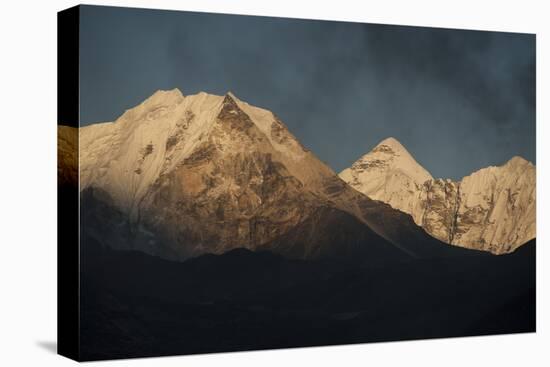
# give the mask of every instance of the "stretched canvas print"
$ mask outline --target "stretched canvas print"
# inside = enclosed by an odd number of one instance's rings
[[[527,332],[535,332],[535,252],[536,222],[535,113],[535,35],[341,22],[108,7],[80,6],[59,12],[58,230],[59,234],[59,353],[77,360],[90,360],[298,347]]]

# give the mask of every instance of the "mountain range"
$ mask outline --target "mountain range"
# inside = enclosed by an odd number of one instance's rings
[[[58,127],[58,187],[60,251],[78,256],[76,284],[79,292],[77,316],[79,359],[87,360],[262,349],[535,331],[535,240],[520,243],[532,235],[520,229],[530,225],[534,234],[534,189],[530,163],[515,158],[502,168],[493,167],[471,181],[434,180],[395,139],[387,139],[340,176],[302,145],[274,113],[248,104],[231,93],[221,96],[202,93],[186,96],[177,90],[159,91],[112,122],[94,124],[79,128]],[[456,246],[458,240],[475,239],[475,233],[496,229],[502,247]],[[487,216],[481,209],[492,202],[489,220],[479,220],[467,210]]]
[[[501,166],[483,168],[457,181],[446,179],[434,179],[428,171],[424,169],[395,138],[387,138],[358,160],[349,168],[342,171],[339,176],[356,189],[373,199],[387,203],[393,207],[411,215],[417,225],[422,226],[428,233],[446,243],[473,249],[488,251],[497,254],[509,253],[536,236],[536,179],[535,166],[521,157],[515,156]]]
[[[460,255],[470,253],[450,244],[499,253],[509,252],[534,237],[534,170],[534,166],[517,158],[504,168],[490,168],[458,183],[433,179],[395,139],[387,139],[339,176],[299,142],[278,117],[270,111],[250,105],[229,92],[223,96],[202,93],[186,96],[175,90],[158,91],[139,105],[126,111],[115,121],[89,125],[78,129],[61,126],[59,136],[61,148],[78,138],[81,202],[81,229],[83,237],[113,249],[136,250],[173,260],[181,260],[207,253],[221,254],[236,248],[267,250],[294,259],[357,259],[374,263],[426,257]],[[74,161],[69,149],[59,149],[60,165],[67,165],[65,179],[76,179]]]

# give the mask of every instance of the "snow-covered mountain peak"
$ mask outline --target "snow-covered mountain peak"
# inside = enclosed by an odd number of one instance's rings
[[[416,162],[412,156],[404,146],[396,139],[392,137],[390,137],[383,140],[379,143],[366,155],[363,157],[387,157],[384,159],[393,161],[395,165],[399,165],[405,163],[412,163],[413,160],[416,166],[420,166]],[[427,175],[431,177],[432,177],[428,174]]]
[[[380,142],[374,149],[380,148],[383,147],[388,148],[395,152],[397,152],[406,151],[405,147],[396,139],[392,137],[388,137]]]
[[[179,104],[184,98],[184,96],[179,89],[175,88],[171,90],[158,90],[145,100],[138,106],[142,106],[146,107],[153,108],[161,106],[169,106]]]
[[[515,156],[508,160],[504,166],[507,167],[519,167],[527,165],[531,165],[533,164],[520,156]]]
[[[368,153],[355,162],[350,168],[345,170],[341,173],[341,177],[348,181],[364,184],[364,180],[358,179],[352,179],[352,177],[358,177],[368,174],[371,179],[373,175],[384,176],[392,172],[398,173],[408,177],[415,185],[420,185],[427,180],[432,179],[430,173],[420,166],[403,145],[394,138],[390,137],[385,139],[378,144]]]
[[[82,189],[91,186],[100,187],[110,192],[118,206],[129,212],[133,217],[137,215],[137,205],[159,178],[169,174],[191,160],[204,156],[206,160],[214,153],[229,157],[238,155],[242,158],[262,154],[271,154],[274,160],[284,163],[286,169],[304,185],[321,185],[326,176],[335,174],[310,154],[271,111],[253,106],[240,100],[229,92],[222,96],[202,92],[194,95],[183,96],[178,89],[167,91],[158,91],[138,105],[128,110],[113,123],[95,124],[84,127],[81,131]]]
[[[409,154],[405,147],[394,138],[389,137],[380,142],[368,153],[355,162],[351,167],[341,172],[340,177],[358,191],[365,194],[373,199],[385,202],[397,209],[409,213],[414,212],[415,199],[410,193],[420,191],[424,182],[431,180],[432,176]]]
[[[146,121],[158,120],[161,117],[172,111],[186,99],[181,92],[176,88],[171,90],[159,90],[138,105],[125,111],[115,122],[119,125],[125,128],[131,127],[135,127],[136,123],[140,123]]]

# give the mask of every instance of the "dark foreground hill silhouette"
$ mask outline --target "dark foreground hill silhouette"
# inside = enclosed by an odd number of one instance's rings
[[[535,240],[530,242],[511,254],[499,256],[461,256],[449,258],[416,259],[377,265],[345,264],[330,262],[290,260],[268,252],[253,252],[240,248],[221,255],[205,255],[181,263],[168,261],[139,252],[114,250],[102,247],[86,238],[81,258],[81,359],[87,360],[280,348],[507,333],[530,332],[535,331]]]

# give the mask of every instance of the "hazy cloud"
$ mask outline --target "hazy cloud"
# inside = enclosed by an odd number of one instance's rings
[[[81,119],[83,124],[114,119],[126,109],[137,104],[158,89],[180,88],[185,95],[203,91],[222,95],[229,90],[247,102],[270,109],[280,116],[301,141],[337,171],[346,167],[384,138],[393,136],[400,140],[434,176],[458,178],[484,166],[501,164],[516,154],[535,162],[535,39],[534,35],[300,20],[84,6],[82,11],[81,28]]]

